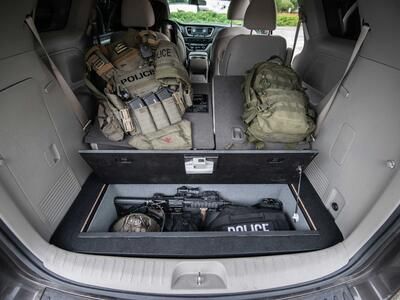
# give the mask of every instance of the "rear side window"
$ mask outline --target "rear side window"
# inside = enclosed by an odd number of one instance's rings
[[[361,30],[361,22],[359,13],[358,9],[357,0],[323,0],[323,4],[325,13],[328,30],[331,35],[336,37],[357,40]]]
[[[67,24],[71,5],[71,0],[39,0],[35,13],[35,23],[37,27],[39,32],[53,31],[60,30],[64,29]]]

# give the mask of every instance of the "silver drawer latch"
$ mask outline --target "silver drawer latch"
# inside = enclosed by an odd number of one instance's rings
[[[186,174],[190,175],[191,174],[213,174],[217,161],[217,157],[185,157],[185,168]]]

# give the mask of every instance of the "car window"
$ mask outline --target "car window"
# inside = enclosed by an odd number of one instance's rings
[[[186,24],[203,24],[226,25],[231,23],[231,21],[227,19],[227,13],[230,2],[230,0],[168,0],[170,11],[171,13],[170,18],[178,22]],[[298,20],[297,13],[298,3],[297,5],[297,0],[276,0],[276,4],[278,12],[277,25],[280,26],[295,26]],[[239,25],[243,23],[242,21],[233,21],[233,24]]]
[[[226,0],[200,0],[196,1],[192,0],[168,0],[170,11],[171,13],[170,18],[176,21],[187,24],[193,23],[194,24],[213,24],[217,25],[222,24],[229,24],[230,22],[227,18],[227,12],[230,1]]]
[[[39,32],[53,31],[58,30],[63,30],[67,23],[71,4],[71,0],[39,0],[35,12],[35,22]]]
[[[361,30],[361,21],[358,9],[357,0],[323,0],[323,4],[324,8],[327,26],[328,30],[331,35],[336,37],[357,40]]]

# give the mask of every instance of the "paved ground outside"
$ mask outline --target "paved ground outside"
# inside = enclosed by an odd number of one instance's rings
[[[285,38],[287,42],[287,46],[291,48],[293,47],[294,39],[295,37],[296,27],[277,27],[277,29],[272,33],[275,35],[279,35]],[[299,37],[297,43],[297,45],[295,51],[295,55],[299,54],[302,50],[304,45],[304,36],[302,28],[300,30]]]

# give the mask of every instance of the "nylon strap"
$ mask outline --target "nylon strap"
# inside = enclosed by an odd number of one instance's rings
[[[303,22],[302,19],[300,11],[299,13],[299,19],[297,23],[295,34],[294,41],[292,49],[290,53],[290,56],[288,60],[287,61],[287,65],[290,67],[293,60],[293,59],[297,44],[300,30],[302,22]]]
[[[296,27],[295,35],[292,50],[290,53],[290,57],[286,61],[287,65],[290,66],[292,62],[296,48],[298,41],[301,26],[303,26],[303,31],[305,40],[309,41],[309,36],[308,29],[306,21],[306,17],[304,11],[302,1],[298,1],[299,3],[298,21]]]
[[[363,25],[362,29],[351,56],[345,71],[341,78],[334,88],[329,99],[323,108],[318,116],[317,120],[316,129],[314,133],[314,139],[318,135],[324,122],[325,121],[343,82],[349,73],[352,68],[355,61],[368,34],[371,28],[367,25]]]
[[[50,72],[51,71],[58,83],[66,97],[76,118],[77,118],[84,131],[90,123],[88,119],[87,115],[81,104],[72,90],[57,67],[53,61],[45,48],[38,31],[31,16],[28,16],[25,20],[25,22],[29,28],[38,43],[46,56],[48,61],[51,68]]]

